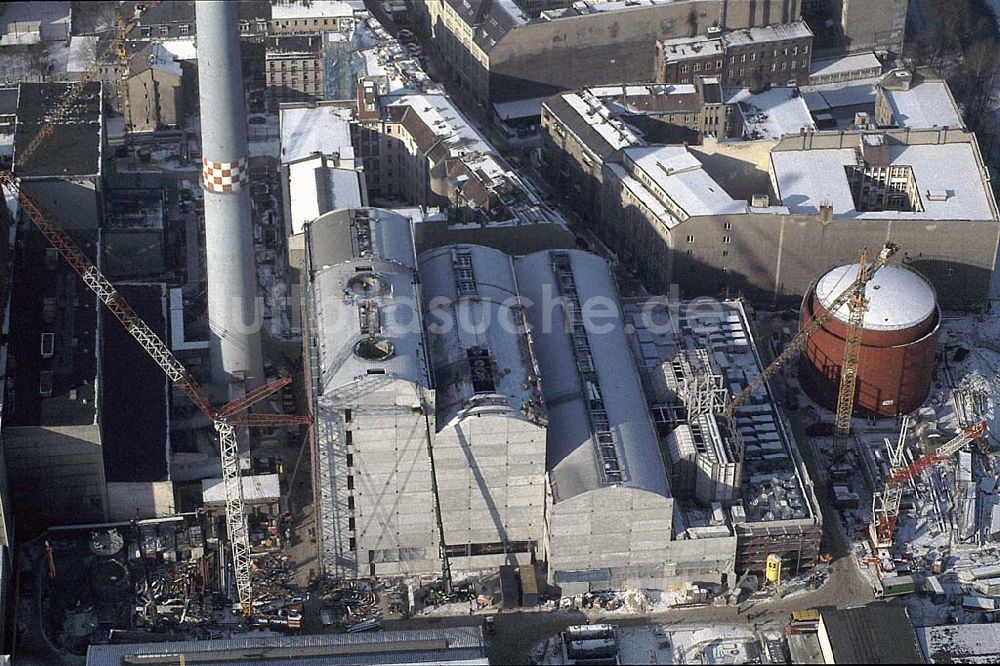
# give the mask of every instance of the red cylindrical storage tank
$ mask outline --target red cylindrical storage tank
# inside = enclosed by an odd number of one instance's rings
[[[927,397],[933,375],[940,322],[940,314],[934,290],[925,278],[909,268],[896,265],[887,265],[878,270],[866,287],[866,296],[869,301],[862,334],[855,405],[855,413],[888,416],[908,413],[918,408]],[[807,341],[800,359],[800,379],[803,387],[814,400],[832,410],[836,408],[847,329],[849,309],[846,303]],[[801,315],[803,326],[822,315],[837,297],[854,282],[858,272],[858,264],[852,264],[833,269],[818,280],[808,292],[803,302]]]

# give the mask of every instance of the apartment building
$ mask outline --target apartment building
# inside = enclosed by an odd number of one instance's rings
[[[428,36],[445,72],[485,115],[494,103],[550,96],[563,90],[628,81],[654,81],[656,41],[704,34],[712,25],[731,30],[788,23],[799,19],[799,0],[761,0],[755,3],[711,0],[638,0],[634,2],[605,2],[601,0],[538,3],[532,0],[431,0],[414,4],[414,18]]]
[[[748,141],[732,143],[706,142],[703,146],[653,145],[633,134],[612,115],[580,113],[569,104],[548,101],[543,108],[543,170],[572,203],[579,197],[581,213],[623,261],[641,268],[650,285],[678,284],[686,295],[744,293],[765,300],[795,302],[822,270],[853,261],[860,245],[878,246],[888,238],[903,247],[902,260],[926,275],[941,296],[943,307],[978,309],[986,303],[1000,230],[996,205],[975,136],[963,128],[940,82],[927,82],[907,92],[882,89],[896,129],[816,132],[793,89],[773,89],[762,95],[726,95]],[[784,110],[760,113],[761,108]]]
[[[716,28],[710,29],[707,36],[674,39],[658,41],[656,45],[656,81],[668,83],[691,83],[700,76],[717,77],[725,87],[749,87],[755,89],[771,86],[796,85],[807,81],[810,68],[812,33],[803,20],[787,24],[726,31]]]
[[[322,101],[324,95],[324,63],[323,36],[319,34],[311,35],[289,35],[269,37],[265,39],[265,74],[267,103],[270,109],[275,110],[282,104]]]

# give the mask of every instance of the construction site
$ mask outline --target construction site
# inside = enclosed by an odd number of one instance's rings
[[[3,372],[4,529],[20,547],[0,565],[0,578],[13,577],[12,630],[23,654],[44,663],[78,663],[87,654],[132,661],[198,640],[208,655],[251,655],[259,647],[321,655],[374,652],[377,639],[357,636],[420,615],[463,615],[472,629],[432,634],[379,632],[415,661],[434,661],[447,651],[477,660],[501,618],[547,610],[558,620],[695,611],[707,629],[564,626],[535,656],[549,663],[656,658],[714,663],[784,661],[786,645],[773,627],[749,630],[751,606],[819,598],[848,577],[864,584],[865,601],[896,598],[916,625],[993,622],[1000,610],[1000,316],[945,313],[934,285],[895,243],[857,248],[857,261],[831,267],[824,256],[797,310],[770,311],[765,300],[660,297],[646,292],[633,269],[593,235],[580,236],[488,142],[359,2],[336,8],[338,30],[371,51],[335,82],[358,99],[247,114],[264,93],[248,87],[245,3],[203,2],[193,4],[200,114],[186,128],[146,134],[133,128],[128,85],[116,90],[114,111],[96,65],[71,82],[20,84],[0,91],[13,119],[12,151],[2,157],[4,314],[0,362]],[[191,59],[128,43],[156,7],[129,5],[102,41],[102,61],[130,79],[136,51],[171,75],[196,67]],[[685,156],[684,187],[714,187]],[[868,196],[886,184],[875,171],[850,183]],[[276,14],[304,10],[311,21],[330,5],[283,3]],[[478,194],[472,177],[505,183]]]

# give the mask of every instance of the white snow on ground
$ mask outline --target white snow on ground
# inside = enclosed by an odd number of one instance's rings
[[[620,663],[627,664],[739,664],[753,662],[761,652],[754,632],[750,628],[728,625],[722,625],[693,630],[669,630],[663,625],[618,628],[617,633]],[[557,636],[546,641],[536,649],[539,664],[563,664],[561,641]]]

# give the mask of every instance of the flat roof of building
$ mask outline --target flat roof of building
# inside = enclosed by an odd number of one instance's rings
[[[821,77],[874,69],[881,71],[882,64],[873,52],[868,52],[840,57],[812,60],[810,67],[810,77]]]
[[[701,304],[697,301],[673,303],[651,301],[646,298],[634,298],[624,302],[625,319],[632,331],[630,339],[637,365],[644,374],[663,372],[663,367],[705,353],[709,365],[707,371],[724,377],[730,395],[739,393],[756,377],[760,375],[764,366],[758,355],[746,313],[739,301],[717,301]],[[734,423],[743,443],[743,486],[741,490],[744,514],[741,518],[733,517],[734,523],[745,524],[811,520],[815,516],[816,506],[804,468],[796,463],[797,452],[775,409],[769,386],[766,382],[753,391],[750,399],[737,410]],[[681,423],[666,436],[668,452],[679,456],[695,447],[689,423]],[[679,520],[676,525],[682,532],[684,524]]]
[[[391,664],[406,663],[456,663],[479,666],[488,665],[481,628],[477,626],[419,630],[381,631],[365,633],[323,634],[300,636],[252,636],[230,639],[89,646],[86,666],[123,666],[154,656],[175,660],[188,656],[199,661],[216,663],[236,661],[247,664],[283,662],[300,666],[343,665],[365,663]]]
[[[625,333],[620,306],[609,265],[599,256],[576,250],[539,252],[515,259],[515,272],[521,295],[532,305],[526,309],[542,377],[542,388],[549,417],[546,467],[551,476],[555,503],[613,484],[644,490],[666,497],[669,493],[665,469],[640,382]],[[622,480],[608,481],[600,464],[601,427],[611,433]],[[575,292],[583,313],[593,313],[588,327],[585,314],[575,319],[585,330],[567,327],[564,304],[549,307],[553,298]],[[592,364],[594,377],[584,382],[578,370]],[[605,426],[592,422],[598,404]],[[568,267],[571,277],[559,266]]]
[[[800,20],[791,23],[760,26],[723,32],[721,39],[725,42],[726,46],[737,46],[806,38],[814,36],[806,23]]]
[[[724,55],[724,45],[721,39],[711,39],[704,36],[667,39],[660,42],[661,53],[666,62],[690,60],[716,56],[720,58]]]
[[[7,351],[16,358],[16,393],[4,402],[4,426],[84,426],[94,424],[96,419],[96,390],[99,353],[96,298],[64,260],[56,256],[54,268],[48,270],[46,254],[51,256],[48,243],[37,229],[30,225],[19,230],[15,254],[11,259],[16,267],[10,289],[10,329]],[[47,332],[55,334],[55,346],[51,358],[43,358],[40,353],[40,337]],[[96,233],[71,230],[71,234],[78,243],[95,242]],[[44,304],[47,297],[56,299],[55,313],[50,315],[45,312]],[[47,396],[39,394],[43,377],[49,377],[51,392]]]
[[[348,208],[359,208],[363,206],[362,187],[363,174],[360,170],[336,166],[335,162],[322,155],[299,160],[288,165],[289,191],[292,233],[300,233],[306,224],[333,210]]]
[[[870,107],[870,112],[874,114],[875,106],[875,86],[880,80],[880,76],[867,79],[805,86],[799,88],[811,112],[823,111],[836,108],[864,106]]]
[[[64,99],[72,84],[52,83],[20,83],[19,88],[13,171],[20,177],[52,177],[95,176],[101,173],[102,116],[101,82],[86,83],[79,97],[55,124],[52,132],[26,161],[19,157],[43,125],[52,121],[52,114]]]
[[[364,0],[279,0],[271,3],[271,18],[275,20],[332,18],[348,18],[353,17],[355,11],[364,10]]]
[[[797,88],[777,87],[753,94],[749,89],[726,89],[724,99],[725,104],[737,104],[740,112],[746,134],[751,139],[775,140],[786,134],[797,134],[802,129],[816,129],[808,106]]]
[[[1000,661],[1000,625],[989,623],[971,624],[941,625],[915,628],[917,637],[927,663],[935,663],[994,664]]]
[[[243,474],[241,480],[244,501],[252,503],[275,501],[280,500],[280,479],[278,474],[251,475]],[[226,502],[224,480],[220,478],[202,479],[202,496],[204,505],[220,505]]]
[[[746,213],[747,202],[733,199],[702,167],[701,162],[689,152],[686,146],[673,146],[628,147],[623,153],[683,212],[680,216],[675,210],[670,212],[681,219],[691,216]]]
[[[964,127],[963,120],[946,82],[939,80],[925,80],[914,84],[906,90],[899,90],[883,87],[882,92],[892,111],[896,126],[909,128]]]
[[[168,381],[162,370],[141,345],[135,341],[111,312],[101,304],[102,328],[101,398],[102,445],[107,482],[162,481],[168,479]],[[160,284],[117,284],[120,293],[158,336],[167,339],[165,286]]]
[[[855,148],[771,151],[771,168],[781,201],[793,213],[816,214],[822,205],[830,205],[836,217],[866,219],[982,220],[995,218],[988,187],[983,181],[977,156],[972,143],[959,142],[944,144],[912,145],[889,145],[890,165],[909,166],[912,170],[923,211],[904,211],[886,210],[862,212],[857,211],[845,167],[858,165],[859,153]],[[928,196],[928,192],[941,192],[944,196]]]
[[[313,107],[303,107],[283,108],[280,112],[280,127],[281,159],[283,163],[290,163],[316,153],[327,155],[339,155],[342,160],[352,160],[356,157],[351,143],[350,124],[352,113],[350,108],[328,105],[320,105]]]

